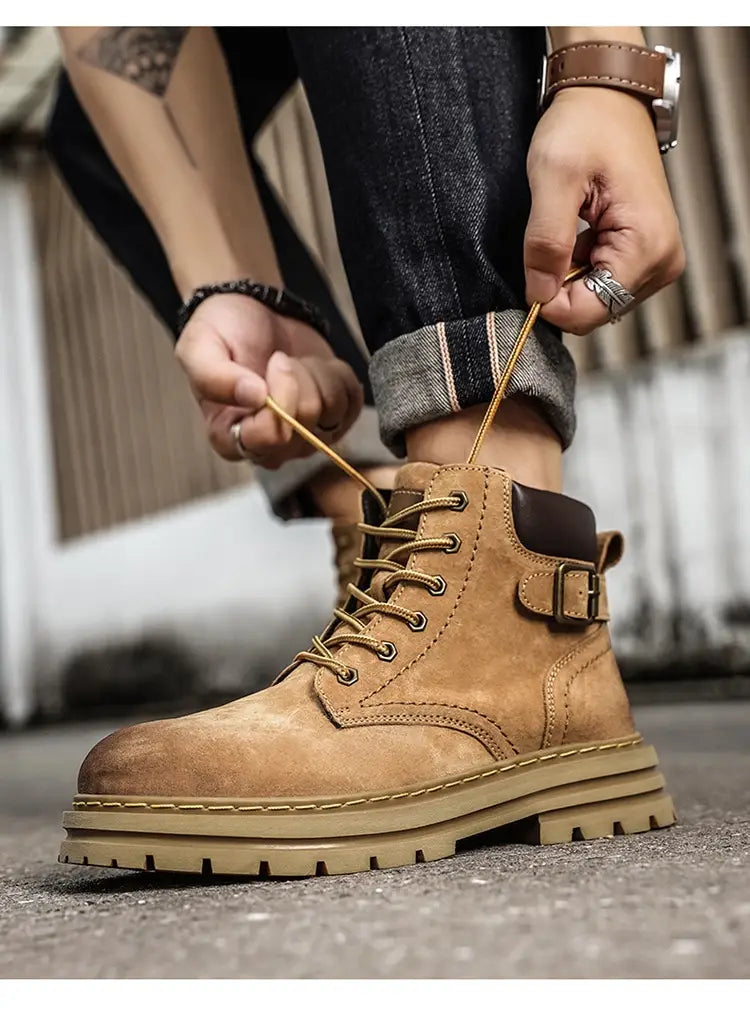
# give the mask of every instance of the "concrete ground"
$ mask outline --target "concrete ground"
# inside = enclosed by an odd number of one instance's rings
[[[750,977],[750,702],[642,706],[637,713],[639,727],[657,746],[682,820],[676,828],[644,835],[540,848],[512,845],[482,848],[439,863],[341,878],[237,882],[57,865],[58,812],[67,805],[79,761],[94,741],[110,729],[103,725],[67,726],[0,736],[0,977],[273,977],[499,978],[504,977]]]

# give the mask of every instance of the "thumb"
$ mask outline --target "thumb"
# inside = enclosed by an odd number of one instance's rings
[[[226,347],[220,342],[213,343],[204,338],[192,343],[179,343],[176,352],[179,362],[189,378],[193,390],[200,399],[226,405],[239,406],[253,412],[262,407],[267,391],[265,380],[258,374],[234,361]]]
[[[526,299],[528,303],[538,302],[545,304],[555,297],[571,264],[573,251],[576,240],[578,214],[584,199],[582,186],[573,178],[562,179],[561,176],[547,170],[530,176],[532,204],[524,242],[524,258],[526,285]]]

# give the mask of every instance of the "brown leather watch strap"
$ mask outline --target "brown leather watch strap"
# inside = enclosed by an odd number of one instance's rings
[[[543,99],[545,104],[561,89],[578,86],[603,86],[624,90],[648,100],[662,99],[663,95],[666,58],[663,53],[625,43],[600,41],[602,42],[583,42],[560,48],[549,55],[547,62],[545,90]]]

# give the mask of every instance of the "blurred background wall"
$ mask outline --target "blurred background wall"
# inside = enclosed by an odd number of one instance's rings
[[[105,704],[147,661],[155,679],[173,673],[173,691],[192,685],[207,697],[256,686],[323,623],[332,600],[329,539],[321,522],[281,525],[271,518],[246,466],[224,464],[209,449],[197,410],[173,359],[171,340],[89,230],[46,159],[40,141],[59,62],[52,29],[5,29],[0,39],[0,687],[5,718],[19,723],[37,711],[60,712],[77,674],[90,672]],[[665,159],[689,254],[685,277],[618,324],[568,343],[581,373],[578,440],[566,459],[567,491],[594,505],[600,527],[622,527],[630,544],[628,556],[612,577],[616,646],[630,677],[705,676],[750,671],[750,421],[750,148],[744,113],[750,90],[750,29],[648,28],[649,40],[670,45],[683,53],[683,96],[680,147]],[[256,141],[258,157],[304,239],[330,278],[345,316],[356,323],[338,250],[316,135],[301,87],[287,95]]]

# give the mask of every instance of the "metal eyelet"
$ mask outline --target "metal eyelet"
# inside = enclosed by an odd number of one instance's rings
[[[469,498],[465,491],[459,490],[454,490],[448,495],[456,500],[456,502],[452,509],[459,512],[464,510],[469,505]]]
[[[453,532],[449,534],[445,534],[445,538],[451,540],[451,545],[444,548],[444,553],[454,553],[458,551],[461,545],[461,540],[459,536]]]
[[[397,647],[392,643],[387,641],[382,643],[381,648],[377,653],[379,659],[388,662],[392,661],[397,655]]]
[[[345,676],[338,674],[338,680],[340,684],[347,686],[353,685],[358,679],[358,674],[357,670],[353,668],[349,668]]]
[[[415,612],[416,622],[412,621],[408,622],[409,627],[412,631],[417,632],[423,631],[426,627],[427,623],[427,617],[420,611]]]
[[[428,590],[432,595],[437,596],[444,594],[447,588],[447,584],[445,580],[442,576],[439,575],[434,577],[434,585],[429,585]]]

